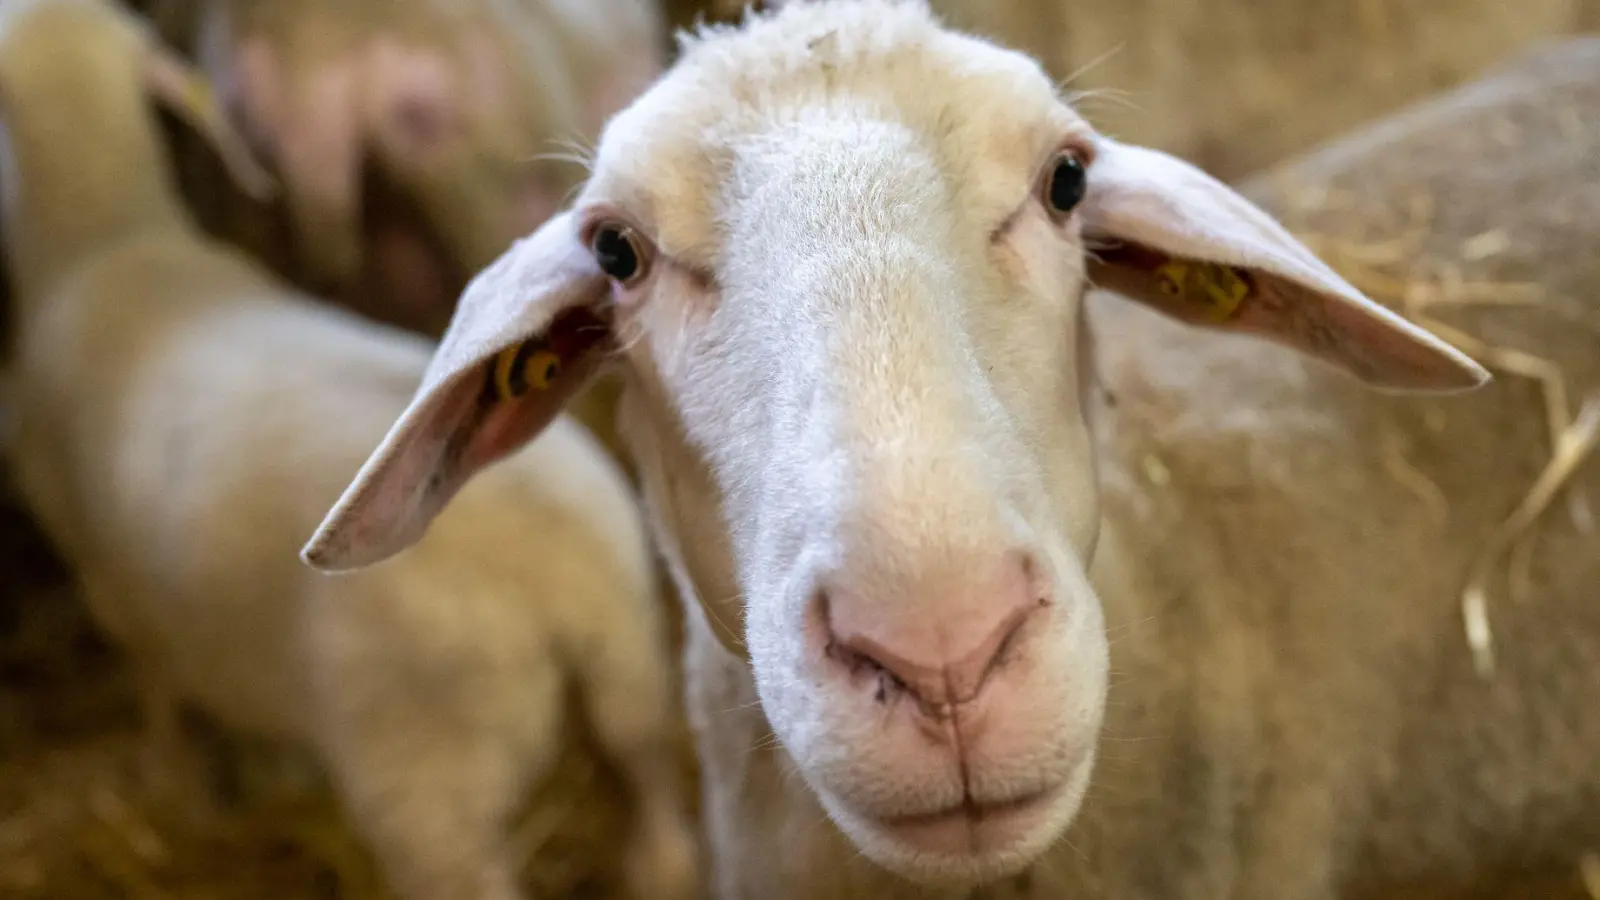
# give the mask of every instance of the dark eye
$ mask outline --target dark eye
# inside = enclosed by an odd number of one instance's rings
[[[592,242],[592,251],[599,266],[605,274],[621,283],[626,283],[635,279],[641,274],[643,267],[643,255],[637,240],[630,231],[616,225],[604,225],[595,230]]]
[[[1087,186],[1086,171],[1082,161],[1077,155],[1067,152],[1058,157],[1051,171],[1045,191],[1045,198],[1053,212],[1068,214],[1083,200]]]

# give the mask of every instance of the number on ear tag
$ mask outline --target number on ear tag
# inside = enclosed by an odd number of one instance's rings
[[[1173,259],[1160,266],[1155,272],[1162,293],[1176,300],[1184,300],[1191,304],[1204,307],[1215,322],[1226,322],[1235,315],[1252,290],[1252,285],[1247,276],[1235,267],[1204,261]]]
[[[563,369],[563,359],[550,348],[542,337],[536,337],[503,351],[497,355],[490,372],[495,396],[503,402],[523,396],[531,390],[546,391]]]
[[[590,358],[597,353],[608,352],[610,329],[606,321],[592,311],[580,306],[559,313],[541,332],[499,352],[485,365],[484,396],[488,403],[507,402],[550,391],[562,391],[570,378],[585,379],[592,371]]]

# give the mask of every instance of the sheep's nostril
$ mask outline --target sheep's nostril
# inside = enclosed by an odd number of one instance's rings
[[[826,656],[842,666],[853,677],[867,676],[876,680],[875,700],[884,704],[893,694],[910,691],[910,687],[901,675],[869,652],[864,652],[855,645],[840,640],[831,633],[824,651]]]
[[[878,703],[886,703],[891,696],[908,690],[906,683],[900,678],[889,671],[879,669],[877,687],[875,698]]]
[[[896,603],[890,598],[858,598],[847,592],[818,594],[818,611],[827,631],[826,656],[849,676],[870,685],[875,702],[886,703],[901,692],[915,698],[922,713],[939,719],[949,715],[955,707],[975,699],[1013,649],[1031,616],[1048,604],[1038,595],[1030,558],[1020,553],[1010,555],[998,576],[976,584],[968,584],[936,603]]]

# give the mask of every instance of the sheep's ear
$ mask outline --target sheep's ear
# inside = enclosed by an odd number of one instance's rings
[[[1268,214],[1200,169],[1164,153],[1099,137],[1081,212],[1091,278],[1098,284],[1192,324],[1258,335],[1336,365],[1375,387],[1392,390],[1446,392],[1476,388],[1490,379],[1486,371],[1465,354],[1368,298],[1334,272]]]
[[[354,569],[382,561],[415,543],[456,492],[476,473],[533,440],[595,373],[614,346],[607,308],[608,283],[580,241],[571,212],[555,216],[530,237],[522,239],[470,283],[412,401],[362,468],[302,551],[302,559],[313,568],[326,572]]]
[[[150,94],[209,142],[231,177],[247,195],[264,203],[276,195],[278,186],[272,177],[251,153],[246,142],[231,124],[207,78],[154,38],[147,45],[144,77]]]

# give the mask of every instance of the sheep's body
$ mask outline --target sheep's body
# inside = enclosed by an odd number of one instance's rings
[[[1207,336],[1103,294],[1093,306],[1101,382],[1113,403],[1096,410],[1105,527],[1093,574],[1106,610],[1114,673],[1100,769],[1067,840],[1026,877],[973,898],[1145,898],[1165,900],[1383,900],[1393,898],[1583,897],[1577,862],[1600,844],[1600,608],[1597,542],[1554,509],[1542,523],[1530,596],[1517,603],[1497,584],[1491,615],[1500,665],[1488,680],[1476,676],[1461,620],[1460,592],[1470,568],[1550,455],[1533,386],[1507,378],[1472,396],[1437,400],[1383,399],[1299,357],[1245,340]],[[1451,260],[1468,237],[1501,227],[1511,246],[1468,276],[1537,283],[1600,314],[1600,260],[1593,252],[1600,200],[1600,40],[1563,44],[1258,179],[1253,189],[1275,212],[1319,230],[1399,219],[1370,235],[1377,243],[1407,230],[1406,197],[1421,190],[1437,203],[1423,251]],[[727,654],[697,614],[688,653],[688,696],[706,778],[706,814],[723,898],[924,898],[941,895],[891,882],[870,864],[823,865],[855,854],[793,778],[784,750],[771,746],[747,665]],[[1477,314],[1475,333],[1525,350],[1549,352],[1583,391],[1600,387],[1599,335],[1546,312],[1517,308]],[[1309,217],[1292,215],[1300,189],[1344,192],[1346,202]],[[1396,467],[1396,455],[1436,485],[1449,513]],[[1600,498],[1592,462],[1574,488]]]
[[[199,237],[172,198],[137,71],[137,31],[103,6],[83,0],[11,6],[0,21],[0,77],[7,99],[6,225],[20,327],[13,386],[17,423],[11,455],[21,492],[76,570],[96,620],[129,650],[153,724],[164,735],[179,701],[189,701],[238,728],[303,744],[319,754],[396,887],[408,898],[515,899],[516,853],[506,833],[514,813],[561,747],[568,689],[579,692],[598,737],[636,794],[639,832],[624,850],[632,887],[641,896],[681,896],[693,890],[695,848],[680,806],[672,695],[653,571],[641,517],[622,473],[572,420],[498,467],[446,528],[403,560],[346,578],[327,578],[300,564],[295,551],[409,397],[429,361],[429,343],[298,296],[237,252]],[[72,104],[29,102],[41,84],[72,85]]]
[[[933,0],[931,5],[959,25],[994,35],[1005,44],[1032,52],[1060,79],[1081,73],[1070,87],[1119,93],[1087,105],[1092,119],[1124,138],[1181,152],[1222,176],[1241,176],[1478,74],[1542,38],[1578,31],[1585,10],[1600,10],[1595,0],[1537,0],[1511,5],[1492,0],[1456,0],[1419,4],[1398,0],[1283,4],[1270,0],[1188,0],[1182,3],[1133,4],[1107,0]]]
[[[1091,120],[1123,138],[1178,152],[1225,178],[1244,175],[1447,86],[1462,82],[1540,39],[1592,28],[1600,6],[1595,0],[1531,0],[1513,5],[1491,0],[1414,3],[1407,0],[1316,0],[1287,4],[1271,0],[1191,0],[1135,4],[1120,0],[930,0],[930,5],[954,25],[974,30],[1040,58],[1057,78],[1072,78],[1069,88],[1112,93],[1084,105]],[[719,0],[708,5],[717,14],[730,18],[746,5],[742,0]]]

